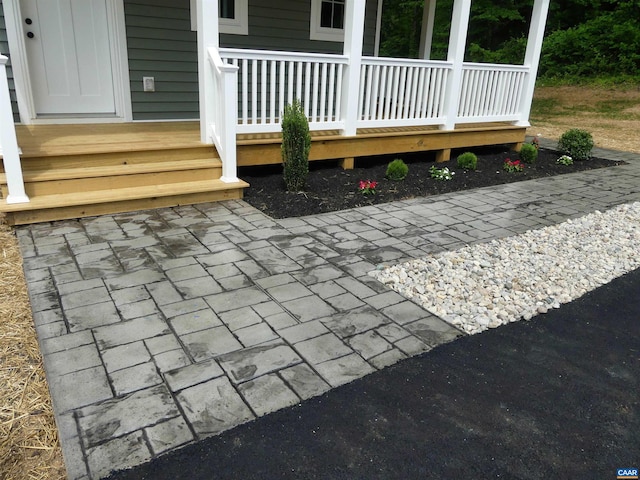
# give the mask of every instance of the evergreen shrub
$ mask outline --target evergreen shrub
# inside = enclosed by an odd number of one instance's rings
[[[534,144],[526,143],[523,144],[519,153],[519,157],[524,163],[529,164],[534,164],[538,156],[538,150]]]
[[[388,164],[385,176],[390,180],[399,181],[404,180],[407,176],[409,171],[408,167],[402,159],[396,159]]]
[[[464,169],[471,170],[476,170],[477,166],[477,157],[474,153],[470,152],[465,152],[457,157],[457,166]]]
[[[563,133],[558,142],[558,149],[562,154],[570,156],[574,161],[589,160],[594,143],[591,134],[585,130],[577,129],[571,129]]]
[[[308,120],[302,108],[300,101],[296,99],[293,103],[285,105],[282,123],[282,145],[281,149],[283,164],[283,177],[288,191],[302,191],[305,186],[309,170],[309,154],[311,146],[311,136],[309,130]]]

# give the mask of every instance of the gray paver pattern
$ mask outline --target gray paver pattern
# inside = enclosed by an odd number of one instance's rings
[[[69,478],[101,478],[113,468],[130,467],[185,444],[228,429],[259,416],[289,406],[461,336],[461,332],[372,279],[367,272],[380,266],[510,235],[640,199],[640,155],[594,149],[594,155],[631,162],[623,166],[320,215],[280,220],[269,218],[241,200],[32,225],[17,228],[36,328],[41,344]]]

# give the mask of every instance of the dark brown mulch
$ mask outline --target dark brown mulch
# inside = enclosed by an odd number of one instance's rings
[[[537,161],[531,165],[525,165],[524,172],[512,173],[505,172],[502,167],[505,159],[518,160],[518,154],[503,147],[491,147],[473,150],[478,156],[478,166],[476,171],[468,171],[457,167],[455,159],[460,152],[452,151],[452,160],[437,165],[434,161],[434,155],[430,152],[388,156],[358,158],[354,170],[343,170],[334,162],[312,162],[305,191],[299,193],[287,192],[282,177],[281,165],[258,167],[246,167],[240,170],[239,176],[251,185],[245,191],[245,201],[274,218],[296,217],[388,202],[417,197],[434,195],[475,188],[495,185],[617,165],[625,163],[596,158],[576,163],[570,166],[558,165],[555,160],[561,155],[552,150],[540,149]],[[387,164],[395,158],[402,158],[409,166],[409,175],[404,181],[392,181],[385,178]],[[447,168],[456,173],[451,181],[439,181],[431,178],[429,170],[434,165]],[[360,180],[370,180],[378,182],[375,195],[364,195],[357,190]]]

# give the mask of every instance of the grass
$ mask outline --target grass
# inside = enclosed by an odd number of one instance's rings
[[[640,141],[637,133],[640,126],[640,82],[617,85],[607,85],[595,83],[580,85],[538,85],[535,92],[530,118],[532,126],[527,130],[530,135],[541,134],[545,138],[558,139],[567,129],[580,128],[592,133],[596,146],[640,153]]]
[[[539,98],[535,98],[532,105],[531,115],[532,121],[538,121],[546,117],[563,116],[588,115],[606,119],[640,121],[640,96],[634,99],[624,98],[614,98],[605,100],[593,101],[585,99],[580,103],[572,102],[568,103],[563,99],[562,95],[554,95],[549,97]]]

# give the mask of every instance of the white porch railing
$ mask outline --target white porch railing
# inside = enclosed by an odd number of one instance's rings
[[[526,77],[529,71],[529,67],[508,65],[464,63],[463,69],[462,85],[460,95],[457,123],[489,122],[500,121],[517,121],[521,119],[520,104]]]
[[[343,71],[348,59],[343,56],[306,53],[302,54],[295,53],[237,49],[221,49],[221,57],[231,64],[239,68],[238,91],[238,133],[271,132],[279,132],[282,113],[286,104],[299,99],[309,120],[309,129],[314,130],[339,129],[344,128],[344,122],[340,117],[344,76]]]
[[[237,86],[238,68],[224,63],[216,48],[210,47],[207,51],[213,74],[212,78],[213,96],[219,104],[210,110],[212,114],[212,125],[210,126],[214,143],[222,162],[222,175],[221,180],[227,182],[234,182],[238,180],[237,173],[236,136],[238,122],[237,111]]]
[[[357,124],[359,128],[376,127],[392,127],[422,125],[442,124],[443,109],[446,92],[447,78],[453,65],[445,62],[417,60],[367,57],[362,60],[359,99],[359,116]]]
[[[446,119],[444,110],[450,95],[457,96],[458,109],[454,123],[520,121],[523,113],[519,111],[529,68],[524,66],[464,63],[461,89],[457,92],[447,92],[448,78],[454,68],[451,62],[375,57],[363,57],[361,66],[356,125],[360,128],[435,125],[444,126]],[[220,59],[238,68],[237,93],[237,133],[279,132],[281,117],[285,105],[296,98],[300,100],[309,119],[311,130],[343,129],[346,121],[341,115],[343,98],[344,74],[349,58],[340,55],[281,52],[237,49],[220,49]]]
[[[11,105],[7,75],[6,70],[7,57],[0,54],[0,152],[6,176],[9,195],[5,198],[7,203],[25,203],[30,201],[25,192],[24,184],[13,116]]]

